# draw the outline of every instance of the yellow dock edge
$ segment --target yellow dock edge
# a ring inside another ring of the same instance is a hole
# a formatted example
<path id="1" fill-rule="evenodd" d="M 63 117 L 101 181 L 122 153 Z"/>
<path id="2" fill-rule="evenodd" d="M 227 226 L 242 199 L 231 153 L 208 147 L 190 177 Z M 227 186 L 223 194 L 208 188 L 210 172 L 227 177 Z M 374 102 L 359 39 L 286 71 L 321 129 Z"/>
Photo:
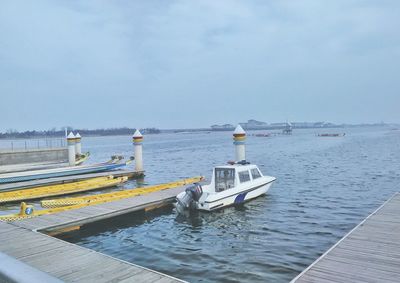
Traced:
<path id="1" fill-rule="evenodd" d="M 203 178 L 202 176 L 198 176 L 169 183 L 145 187 L 141 188 L 137 188 L 119 191 L 80 197 L 64 198 L 60 199 L 46 200 L 41 201 L 41 206 L 44 208 L 55 208 L 59 207 L 76 205 L 88 203 L 94 203 L 111 201 L 140 195 L 152 192 L 156 192 L 162 190 L 175 187 L 182 186 L 201 181 Z"/>
<path id="2" fill-rule="evenodd" d="M 105 203 L 141 195 L 159 191 L 161 190 L 178 187 L 202 181 L 205 177 L 199 176 L 200 177 L 195 177 L 181 180 L 174 182 L 141 188 L 137 188 L 119 192 L 102 194 L 84 197 L 85 198 L 93 198 L 91 199 L 87 199 L 86 202 L 72 205 L 40 210 L 35 211 L 32 205 L 28 205 L 24 202 L 21 203 L 20 212 L 16 214 L 4 215 L 0 215 L 0 221 L 15 221 L 49 214 L 53 214 L 61 212 L 85 207 L 98 204 Z M 95 196 L 98 199 L 94 199 Z M 58 201 L 57 199 L 52 201 Z"/>
<path id="3" fill-rule="evenodd" d="M 128 181 L 128 177 L 116 177 L 109 175 L 110 176 L 92 178 L 76 182 L 54 185 L 43 186 L 20 190 L 5 192 L 0 192 L 0 204 L 12 202 L 28 200 L 54 196 L 65 195 L 80 192 L 82 192 L 99 189 L 115 186 Z"/>
<path id="4" fill-rule="evenodd" d="M 48 232 L 47 235 L 51 236 L 55 236 L 61 234 L 74 231 L 77 231 L 81 229 L 81 226 L 77 225 L 76 226 L 72 226 L 65 228 L 53 231 Z"/>

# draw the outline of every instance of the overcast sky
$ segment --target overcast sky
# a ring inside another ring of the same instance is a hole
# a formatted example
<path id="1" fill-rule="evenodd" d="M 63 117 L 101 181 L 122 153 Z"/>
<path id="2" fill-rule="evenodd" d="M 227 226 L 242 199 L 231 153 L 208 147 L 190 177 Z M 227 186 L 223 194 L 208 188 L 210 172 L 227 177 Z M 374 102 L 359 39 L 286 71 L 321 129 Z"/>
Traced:
<path id="1" fill-rule="evenodd" d="M 206 127 L 216 123 L 236 123 L 252 119 L 270 122 L 289 121 L 321 121 L 357 123 L 366 122 L 400 122 L 400 0 L 350 1 L 279 1 L 275 0 L 243 1 L 224 0 L 194 1 L 77 1 L 11 0 L 0 2 L 0 131 L 12 128 L 20 130 L 33 129 L 46 129 L 68 125 L 78 128 L 129 127 L 156 127 L 163 128 Z"/>

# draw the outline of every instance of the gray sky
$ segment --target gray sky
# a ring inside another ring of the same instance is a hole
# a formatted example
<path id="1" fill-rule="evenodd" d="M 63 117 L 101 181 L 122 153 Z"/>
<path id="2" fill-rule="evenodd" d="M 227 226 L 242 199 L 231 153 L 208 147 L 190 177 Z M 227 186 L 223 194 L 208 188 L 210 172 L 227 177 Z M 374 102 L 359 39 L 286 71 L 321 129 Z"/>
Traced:
<path id="1" fill-rule="evenodd" d="M 44 129 L 69 125 L 80 128 L 120 127 L 118 126 L 171 128 L 178 127 L 205 127 L 215 123 L 236 123 L 252 118 L 268 122 L 285 121 L 322 121 L 358 123 L 383 121 L 399 123 L 400 87 L 399 71 L 400 61 L 400 0 L 348 1 L 279 1 L 275 0 L 243 1 L 224 0 L 194 1 L 75 1 L 13 0 L 0 2 L 0 129 Z"/>

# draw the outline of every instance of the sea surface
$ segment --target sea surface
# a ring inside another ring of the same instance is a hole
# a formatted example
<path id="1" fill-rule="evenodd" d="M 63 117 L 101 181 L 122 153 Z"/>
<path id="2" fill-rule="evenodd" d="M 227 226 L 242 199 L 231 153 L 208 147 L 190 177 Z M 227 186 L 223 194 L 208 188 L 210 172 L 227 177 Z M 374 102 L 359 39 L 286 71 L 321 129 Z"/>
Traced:
<path id="1" fill-rule="evenodd" d="M 237 207 L 231 207 L 211 213 L 199 213 L 189 216 L 180 216 L 172 207 L 145 213 L 134 213 L 85 227 L 78 231 L 65 234 L 60 238 L 100 252 L 192 282 L 288 282 L 310 264 L 392 195 L 400 189 L 400 131 L 382 127 L 371 128 L 348 128 L 316 130 L 294 130 L 293 135 L 274 135 L 270 137 L 254 137 L 255 132 L 248 132 L 246 147 L 248 160 L 258 165 L 264 174 L 275 176 L 277 180 L 267 194 Z M 235 158 L 231 132 L 210 132 L 206 133 L 186 133 L 146 135 L 143 144 L 146 177 L 142 180 L 129 182 L 125 188 L 168 182 L 202 174 L 209 180 L 212 168 Z M 91 162 L 106 161 L 111 155 L 121 154 L 127 157 L 133 154 L 131 138 L 127 136 L 111 137 L 83 137 L 83 150 L 91 152 Z M 345 137 L 317 137 L 316 133 L 346 133 Z"/>

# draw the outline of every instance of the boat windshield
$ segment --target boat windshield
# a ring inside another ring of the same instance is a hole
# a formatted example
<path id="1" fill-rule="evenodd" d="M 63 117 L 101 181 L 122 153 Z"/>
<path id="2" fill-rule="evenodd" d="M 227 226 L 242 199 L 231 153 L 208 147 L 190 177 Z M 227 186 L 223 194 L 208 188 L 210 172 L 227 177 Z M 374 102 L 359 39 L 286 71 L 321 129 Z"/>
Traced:
<path id="1" fill-rule="evenodd" d="M 235 171 L 234 169 L 224 168 L 216 168 L 215 171 L 215 186 L 216 192 L 220 192 L 234 187 Z"/>
<path id="2" fill-rule="evenodd" d="M 258 169 L 257 168 L 253 168 L 252 170 L 251 168 L 251 172 L 253 180 L 261 177 L 261 175 Z"/>

